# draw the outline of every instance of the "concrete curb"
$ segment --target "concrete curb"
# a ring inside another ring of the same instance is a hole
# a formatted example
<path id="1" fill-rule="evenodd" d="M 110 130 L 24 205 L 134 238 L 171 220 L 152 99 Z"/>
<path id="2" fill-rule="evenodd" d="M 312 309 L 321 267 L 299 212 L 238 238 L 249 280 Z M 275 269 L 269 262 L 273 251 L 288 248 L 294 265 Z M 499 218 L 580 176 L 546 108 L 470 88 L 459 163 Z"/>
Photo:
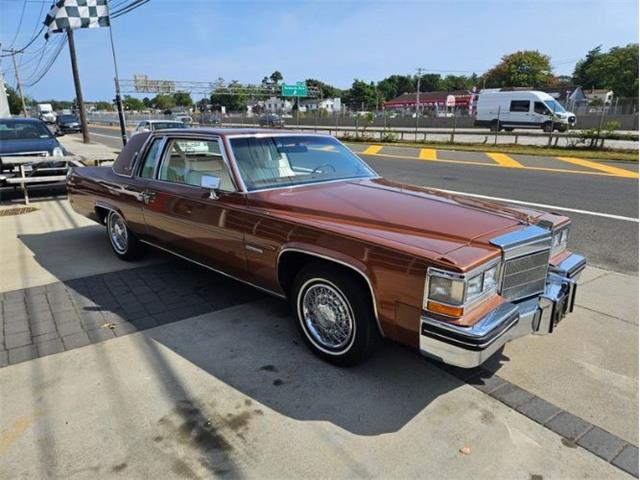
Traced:
<path id="1" fill-rule="evenodd" d="M 639 454 L 638 446 L 632 444 L 607 431 L 548 402 L 525 390 L 482 367 L 468 370 L 433 362 L 438 367 L 522 414 L 528 418 L 563 437 L 563 442 L 566 446 L 575 448 L 580 447 L 599 457 L 627 473 L 637 478 L 639 474 L 638 470 Z"/>

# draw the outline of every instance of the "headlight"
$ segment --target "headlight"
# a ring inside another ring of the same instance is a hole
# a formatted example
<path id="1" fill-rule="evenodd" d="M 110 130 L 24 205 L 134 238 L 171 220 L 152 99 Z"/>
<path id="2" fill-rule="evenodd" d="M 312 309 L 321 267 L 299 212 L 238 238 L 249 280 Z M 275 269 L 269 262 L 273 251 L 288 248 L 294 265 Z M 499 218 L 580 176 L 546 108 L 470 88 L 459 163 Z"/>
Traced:
<path id="1" fill-rule="evenodd" d="M 438 276 L 433 276 L 430 278 L 429 289 L 429 299 L 450 304 L 458 305 L 464 302 L 464 281 Z"/>
<path id="2" fill-rule="evenodd" d="M 571 225 L 567 225 L 553 232 L 551 254 L 552 256 L 556 255 L 561 252 L 567 248 L 569 230 Z"/>
<path id="3" fill-rule="evenodd" d="M 64 151 L 59 147 L 55 147 L 52 152 L 52 156 L 57 157 L 64 157 Z"/>
<path id="4" fill-rule="evenodd" d="M 463 315 L 465 307 L 497 291 L 499 267 L 496 261 L 492 262 L 467 274 L 461 274 L 429 267 L 427 274 L 427 288 L 424 295 L 423 308 L 430 311 L 453 317 L 459 317 Z"/>

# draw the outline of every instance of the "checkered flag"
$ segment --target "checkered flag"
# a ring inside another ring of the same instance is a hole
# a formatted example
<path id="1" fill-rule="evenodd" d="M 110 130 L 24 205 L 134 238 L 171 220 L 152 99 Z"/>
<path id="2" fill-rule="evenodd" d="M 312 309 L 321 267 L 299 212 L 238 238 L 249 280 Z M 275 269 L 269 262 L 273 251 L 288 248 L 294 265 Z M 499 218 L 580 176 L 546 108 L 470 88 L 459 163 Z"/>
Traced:
<path id="1" fill-rule="evenodd" d="M 49 28 L 44 37 L 48 39 L 49 34 L 59 32 L 63 32 L 69 29 L 106 27 L 110 25 L 109 12 L 107 4 L 107 0 L 57 0 L 46 17 L 44 24 Z"/>

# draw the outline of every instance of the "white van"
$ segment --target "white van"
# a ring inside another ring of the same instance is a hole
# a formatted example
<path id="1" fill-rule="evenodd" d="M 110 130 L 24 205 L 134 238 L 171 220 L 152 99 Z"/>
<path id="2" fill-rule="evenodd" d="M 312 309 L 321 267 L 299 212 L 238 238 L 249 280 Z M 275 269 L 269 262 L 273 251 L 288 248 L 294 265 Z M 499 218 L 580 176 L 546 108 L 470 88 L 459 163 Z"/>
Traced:
<path id="1" fill-rule="evenodd" d="M 564 131 L 576 126 L 576 116 L 572 113 L 565 110 L 561 104 L 548 94 L 540 91 L 484 91 L 478 94 L 474 126 L 488 127 L 493 131 L 503 130 L 511 131 L 515 128 L 540 128 L 547 133 L 553 130 Z"/>

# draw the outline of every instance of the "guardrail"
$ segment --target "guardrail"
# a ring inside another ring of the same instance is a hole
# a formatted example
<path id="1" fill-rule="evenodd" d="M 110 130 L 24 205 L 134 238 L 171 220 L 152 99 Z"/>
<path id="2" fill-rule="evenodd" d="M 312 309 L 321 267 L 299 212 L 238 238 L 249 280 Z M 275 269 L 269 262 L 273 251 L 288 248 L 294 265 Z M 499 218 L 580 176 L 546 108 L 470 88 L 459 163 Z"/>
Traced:
<path id="1" fill-rule="evenodd" d="M 606 146 L 610 148 L 627 149 L 638 149 L 638 135 L 602 132 L 585 131 L 551 132 L 531 131 L 489 132 L 485 129 L 456 129 L 404 128 L 369 126 L 298 125 L 285 124 L 282 129 L 321 132 L 325 132 L 338 138 L 355 140 L 415 142 L 420 143 L 434 142 L 445 143 L 480 143 L 491 145 L 501 143 L 524 144 L 553 147 L 568 147 L 583 144 L 592 148 L 602 148 Z M 243 127 L 260 127 L 256 122 L 225 122 L 223 118 L 221 123 L 215 124 L 192 124 L 193 127 L 202 127 L 213 126 L 222 128 Z M 104 118 L 89 118 L 93 124 L 111 125 L 115 126 L 119 125 L 117 118 L 111 119 Z M 633 141 L 637 145 L 627 145 Z"/>

